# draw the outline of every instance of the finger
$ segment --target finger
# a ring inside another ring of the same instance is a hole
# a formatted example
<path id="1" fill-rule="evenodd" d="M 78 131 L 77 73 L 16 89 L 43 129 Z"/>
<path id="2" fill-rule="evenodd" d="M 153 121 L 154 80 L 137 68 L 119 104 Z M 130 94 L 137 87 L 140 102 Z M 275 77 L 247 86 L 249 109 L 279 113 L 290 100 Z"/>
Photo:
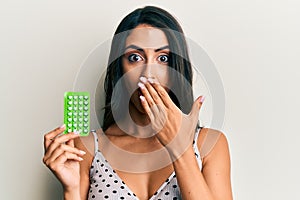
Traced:
<path id="1" fill-rule="evenodd" d="M 45 153 L 45 156 L 50 156 L 54 150 L 62 144 L 65 143 L 70 140 L 76 138 L 80 136 L 78 132 L 74 132 L 70 133 L 57 137 L 53 140 L 52 141 L 48 147 Z"/>
<path id="2" fill-rule="evenodd" d="M 172 100 L 167 92 L 158 81 L 157 79 L 153 78 L 148 78 L 148 82 L 150 82 L 153 87 L 156 91 L 157 93 L 160 97 L 165 106 L 168 108 L 172 107 L 174 104 Z"/>
<path id="3" fill-rule="evenodd" d="M 191 110 L 189 114 L 189 116 L 193 117 L 192 118 L 196 116 L 198 117 L 200 109 L 201 109 L 203 102 L 205 98 L 204 96 L 199 96 L 194 102 Z"/>
<path id="4" fill-rule="evenodd" d="M 155 105 L 155 103 L 153 99 L 152 98 L 152 97 L 149 92 L 145 85 L 146 84 L 144 84 L 140 82 L 139 81 L 138 85 L 141 90 L 142 93 L 145 98 L 145 99 L 147 102 L 150 108 Z"/>
<path id="5" fill-rule="evenodd" d="M 56 160 L 50 163 L 49 164 L 50 168 L 55 171 L 57 170 L 57 167 L 61 165 L 62 164 L 63 164 L 69 160 L 80 161 L 81 161 L 84 159 L 80 157 L 75 154 L 67 152 L 65 152 L 59 156 Z"/>
<path id="6" fill-rule="evenodd" d="M 140 98 L 141 103 L 145 111 L 150 119 L 151 121 L 153 117 L 153 115 L 152 111 L 149 106 L 149 105 L 144 96 L 141 95 Z"/>
<path id="7" fill-rule="evenodd" d="M 57 128 L 56 128 L 50 132 L 44 135 L 44 150 L 46 151 L 53 139 L 60 134 L 65 130 L 65 124 L 61 126 Z"/>
<path id="8" fill-rule="evenodd" d="M 86 154 L 87 153 L 83 151 L 73 147 L 63 144 L 61 144 L 60 147 L 56 148 L 53 152 L 49 158 L 46 158 L 47 162 L 52 162 L 58 158 L 59 156 L 65 152 L 76 154 L 79 156 L 82 156 Z"/>
<path id="9" fill-rule="evenodd" d="M 68 141 L 67 140 L 66 144 L 72 147 L 75 147 L 74 142 L 74 140 L 72 139 Z"/>
<path id="10" fill-rule="evenodd" d="M 72 139 L 68 141 L 67 140 L 66 144 L 72 147 L 75 147 L 74 140 L 75 139 Z M 79 135 L 81 131 L 79 131 L 81 130 L 77 131 L 74 133 Z"/>
<path id="11" fill-rule="evenodd" d="M 154 89 L 150 82 L 149 83 L 145 77 L 140 77 L 141 82 L 144 84 L 152 98 L 155 104 L 159 105 L 163 105 L 163 102 L 161 98 L 155 89 L 155 87 Z"/>

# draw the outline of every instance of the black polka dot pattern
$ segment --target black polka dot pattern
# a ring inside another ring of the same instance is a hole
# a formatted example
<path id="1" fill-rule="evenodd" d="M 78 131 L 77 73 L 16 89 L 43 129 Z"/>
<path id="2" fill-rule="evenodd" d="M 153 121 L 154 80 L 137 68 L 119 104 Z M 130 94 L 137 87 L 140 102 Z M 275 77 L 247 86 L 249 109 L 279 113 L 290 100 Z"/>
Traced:
<path id="1" fill-rule="evenodd" d="M 136 194 L 128 188 L 124 181 L 120 179 L 120 178 L 117 174 L 112 168 L 109 163 L 104 157 L 102 153 L 96 149 L 95 152 L 95 156 L 92 165 L 90 169 L 90 184 L 88 200 L 93 199 L 97 200 L 100 199 L 123 200 L 139 200 Z M 178 185 L 175 172 L 173 172 L 165 181 L 160 187 L 152 196 L 149 200 L 178 200 L 182 199 L 180 193 L 180 189 Z M 200 154 L 196 143 L 199 131 L 199 129 L 196 134 L 193 142 L 193 146 L 195 154 L 200 170 L 202 169 L 202 163 L 200 158 Z"/>

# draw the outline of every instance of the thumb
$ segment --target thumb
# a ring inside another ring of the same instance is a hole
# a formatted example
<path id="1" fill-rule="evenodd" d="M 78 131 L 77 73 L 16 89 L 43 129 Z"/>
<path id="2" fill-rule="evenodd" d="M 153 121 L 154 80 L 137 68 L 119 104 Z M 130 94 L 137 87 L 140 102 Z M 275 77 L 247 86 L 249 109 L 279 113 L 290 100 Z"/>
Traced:
<path id="1" fill-rule="evenodd" d="M 204 96 L 199 96 L 194 102 L 191 110 L 189 114 L 190 116 L 194 116 L 196 115 L 198 116 L 200 110 L 205 98 Z"/>

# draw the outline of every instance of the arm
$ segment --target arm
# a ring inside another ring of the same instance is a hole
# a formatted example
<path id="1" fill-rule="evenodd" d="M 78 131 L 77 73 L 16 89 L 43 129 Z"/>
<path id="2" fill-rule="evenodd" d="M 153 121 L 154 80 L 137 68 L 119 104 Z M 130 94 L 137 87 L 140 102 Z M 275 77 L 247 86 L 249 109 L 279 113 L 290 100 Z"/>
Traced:
<path id="1" fill-rule="evenodd" d="M 200 198 L 207 200 L 227 200 L 232 199 L 230 180 L 230 161 L 228 145 L 226 138 L 223 133 L 219 132 L 221 136 L 213 149 L 203 162 L 203 172 L 200 171 L 197 161 L 195 157 L 192 145 L 192 137 L 195 133 L 193 127 L 196 127 L 200 109 L 204 100 L 203 96 L 198 97 L 195 101 L 189 114 L 187 115 L 182 113 L 180 109 L 175 105 L 164 88 L 160 85 L 158 81 L 150 77 L 147 82 L 144 77 L 139 79 L 144 83 L 139 83 L 139 86 L 144 96 L 140 97 L 142 106 L 149 117 L 151 124 L 153 130 L 159 130 L 157 134 L 155 135 L 159 141 L 168 151 L 172 160 L 174 160 L 173 164 L 176 174 L 178 182 L 183 199 L 191 200 Z M 160 105 L 159 109 L 152 105 Z M 211 129 L 212 132 L 217 131 Z"/>
<path id="2" fill-rule="evenodd" d="M 199 199 L 199 197 L 204 200 L 232 200 L 232 194 L 230 176 L 230 158 L 228 145 L 227 140 L 224 134 L 216 130 L 210 129 L 209 132 L 219 132 L 220 136 L 217 142 L 211 152 L 203 159 L 203 163 L 202 172 L 200 170 L 196 160 L 192 146 L 190 146 L 186 152 L 178 159 L 173 163 L 181 193 L 183 199 L 187 199 L 191 200 L 195 199 Z"/>
<path id="3" fill-rule="evenodd" d="M 83 161 L 80 162 L 80 187 L 78 191 L 80 195 L 80 199 L 82 200 L 86 200 L 88 198 L 89 182 L 89 172 L 93 158 L 93 156 L 83 143 L 82 140 L 84 140 L 84 138 L 78 138 L 74 141 L 75 143 L 75 147 L 76 147 L 85 151 L 86 153 L 83 157 Z M 90 137 L 89 135 L 88 137 Z"/>

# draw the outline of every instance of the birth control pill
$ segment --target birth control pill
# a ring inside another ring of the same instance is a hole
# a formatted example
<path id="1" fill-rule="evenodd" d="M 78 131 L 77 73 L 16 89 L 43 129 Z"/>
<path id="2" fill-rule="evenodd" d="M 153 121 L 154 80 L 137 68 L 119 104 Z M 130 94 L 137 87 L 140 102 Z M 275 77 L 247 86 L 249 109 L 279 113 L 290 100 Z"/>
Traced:
<path id="1" fill-rule="evenodd" d="M 89 134 L 90 124 L 90 96 L 88 92 L 65 92 L 64 107 L 64 122 L 67 126 L 67 130 L 65 130 L 65 133 L 70 132 L 79 131 L 81 136 L 86 136 Z"/>

